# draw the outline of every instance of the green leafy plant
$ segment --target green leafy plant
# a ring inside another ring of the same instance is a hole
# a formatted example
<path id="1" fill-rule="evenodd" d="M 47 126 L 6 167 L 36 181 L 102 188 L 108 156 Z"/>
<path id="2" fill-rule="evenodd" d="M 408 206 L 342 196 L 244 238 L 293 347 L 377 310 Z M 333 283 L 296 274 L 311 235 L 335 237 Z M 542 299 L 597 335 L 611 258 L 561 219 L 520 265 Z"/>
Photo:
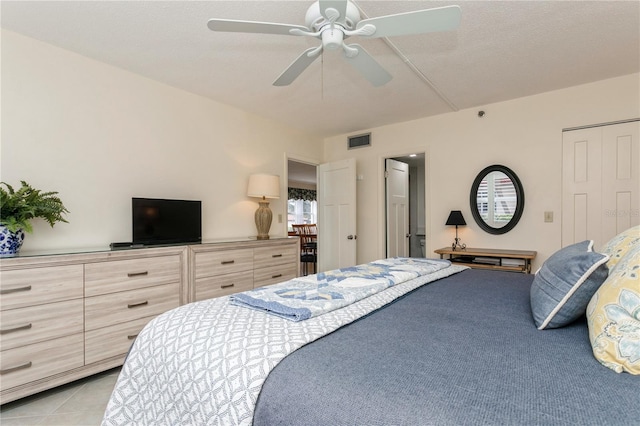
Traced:
<path id="1" fill-rule="evenodd" d="M 21 188 L 16 190 L 10 185 L 4 182 L 0 182 L 0 224 L 6 226 L 9 231 L 16 232 L 21 229 L 28 233 L 32 232 L 32 228 L 30 220 L 36 218 L 41 218 L 48 222 L 52 227 L 58 222 L 69 223 L 62 215 L 69 212 L 57 196 L 58 192 L 44 192 L 35 189 L 24 181 L 21 181 Z"/>

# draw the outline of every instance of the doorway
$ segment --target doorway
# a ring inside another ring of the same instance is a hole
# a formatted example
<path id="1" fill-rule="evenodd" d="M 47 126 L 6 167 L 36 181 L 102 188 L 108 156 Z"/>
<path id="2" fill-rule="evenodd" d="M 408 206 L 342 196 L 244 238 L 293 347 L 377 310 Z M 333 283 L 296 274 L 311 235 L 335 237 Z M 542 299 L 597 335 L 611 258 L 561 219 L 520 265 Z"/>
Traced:
<path id="1" fill-rule="evenodd" d="M 289 158 L 287 161 L 288 166 L 287 181 L 287 187 L 288 191 L 287 198 L 287 223 L 288 233 L 293 231 L 292 224 L 317 224 L 317 165 L 298 161 Z"/>
<path id="2" fill-rule="evenodd" d="M 356 163 L 354 158 L 320 164 L 314 160 L 294 157 L 285 153 L 286 165 L 285 173 L 287 184 L 295 185 L 300 182 L 313 185 L 312 180 L 315 179 L 316 237 L 316 249 L 317 266 L 316 273 L 355 265 L 357 244 L 356 225 Z M 288 198 L 285 203 L 289 214 L 290 204 Z M 306 220 L 303 213 L 303 220 L 314 221 L 313 214 Z M 288 221 L 297 219 L 288 217 Z M 288 223 L 283 225 L 288 227 Z"/>
<path id="3" fill-rule="evenodd" d="M 299 275 L 306 275 L 317 272 L 317 231 L 311 232 L 311 229 L 317 230 L 318 214 L 317 189 L 317 165 L 288 158 L 287 163 L 287 232 L 289 236 L 298 236 L 300 240 L 300 268 Z"/>
<path id="4" fill-rule="evenodd" d="M 386 256 L 391 257 L 395 256 L 426 257 L 425 246 L 426 230 L 425 185 L 426 181 L 425 152 L 401 156 L 385 158 L 385 210 L 386 218 L 385 222 L 386 248 Z M 391 160 L 406 164 L 407 191 L 407 207 L 408 217 L 406 226 L 402 223 L 403 219 L 398 217 L 401 210 L 398 206 L 400 202 L 398 195 L 399 189 L 402 184 L 396 182 L 393 189 L 388 188 L 388 177 L 395 174 L 398 179 L 401 174 L 397 171 L 403 167 L 390 167 L 397 170 L 390 170 L 386 160 Z M 401 244 L 403 239 L 407 240 L 405 245 Z"/>

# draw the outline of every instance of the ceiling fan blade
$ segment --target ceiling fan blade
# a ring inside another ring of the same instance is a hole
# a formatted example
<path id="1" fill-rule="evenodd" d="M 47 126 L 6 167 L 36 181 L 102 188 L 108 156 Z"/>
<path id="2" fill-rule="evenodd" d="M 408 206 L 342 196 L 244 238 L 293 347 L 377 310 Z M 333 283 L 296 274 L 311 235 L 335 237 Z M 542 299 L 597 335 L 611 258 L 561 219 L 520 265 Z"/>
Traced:
<path id="1" fill-rule="evenodd" d="M 356 31 L 369 24 L 374 25 L 376 29 L 374 33 L 367 36 L 373 38 L 418 34 L 441 31 L 454 30 L 459 26 L 461 19 L 461 10 L 458 5 L 449 6 L 404 13 L 384 16 L 367 19 L 361 21 L 357 23 Z"/>
<path id="2" fill-rule="evenodd" d="M 392 76 L 376 61 L 373 58 L 363 47 L 357 44 L 352 44 L 347 46 L 351 49 L 357 49 L 358 53 L 354 55 L 345 54 L 345 59 L 359 71 L 366 79 L 370 81 L 372 85 L 376 87 L 384 85 L 392 79 Z"/>
<path id="3" fill-rule="evenodd" d="M 309 28 L 303 26 L 297 25 L 284 24 L 264 22 L 235 20 L 219 19 L 210 19 L 207 24 L 208 28 L 213 31 L 230 32 L 258 33 L 267 34 L 292 35 L 290 32 L 291 29 L 298 29 L 309 33 Z"/>
<path id="4" fill-rule="evenodd" d="M 338 17 L 334 22 L 343 22 L 345 21 L 347 5 L 347 0 L 319 0 L 319 6 L 321 14 L 327 19 L 330 20 L 332 14 L 327 14 L 326 10 L 329 8 L 335 9 L 338 13 Z"/>
<path id="5" fill-rule="evenodd" d="M 321 49 L 317 47 L 313 47 L 306 50 L 297 58 L 289 66 L 273 83 L 274 86 L 285 86 L 290 84 L 310 65 L 319 57 Z"/>

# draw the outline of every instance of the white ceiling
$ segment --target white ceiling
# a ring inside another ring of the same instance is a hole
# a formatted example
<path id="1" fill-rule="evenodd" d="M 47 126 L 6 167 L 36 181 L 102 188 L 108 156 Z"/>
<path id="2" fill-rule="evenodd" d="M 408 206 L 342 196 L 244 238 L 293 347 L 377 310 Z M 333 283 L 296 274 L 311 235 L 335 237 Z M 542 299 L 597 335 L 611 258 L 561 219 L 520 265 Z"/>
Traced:
<path id="1" fill-rule="evenodd" d="M 323 137 L 464 109 L 632 73 L 640 72 L 640 1 L 356 1 L 364 17 L 373 17 L 458 3 L 462 10 L 462 23 L 457 31 L 414 36 L 395 37 L 390 40 L 353 38 L 348 40 L 362 44 L 394 78 L 385 86 L 374 88 L 342 59 L 339 52 L 327 52 L 288 87 L 275 87 L 271 84 L 302 51 L 320 43 L 316 38 L 211 32 L 205 24 L 210 17 L 252 20 L 304 25 L 304 16 L 310 1 L 12 1 L 2 0 L 0 17 L 2 27 L 197 94 L 267 117 Z M 389 43 L 405 56 L 405 61 L 396 53 Z"/>

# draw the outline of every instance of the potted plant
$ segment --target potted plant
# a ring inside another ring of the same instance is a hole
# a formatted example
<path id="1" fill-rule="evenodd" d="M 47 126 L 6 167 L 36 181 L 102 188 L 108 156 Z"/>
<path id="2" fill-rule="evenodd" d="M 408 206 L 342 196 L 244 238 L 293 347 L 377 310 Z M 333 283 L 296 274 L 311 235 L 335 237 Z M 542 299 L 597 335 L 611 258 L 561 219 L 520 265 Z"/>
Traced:
<path id="1" fill-rule="evenodd" d="M 68 222 L 62 215 L 68 212 L 56 192 L 43 192 L 32 187 L 24 181 L 21 181 L 21 188 L 16 190 L 10 185 L 4 182 L 0 182 L 0 256 L 13 256 L 19 251 L 25 236 L 25 232 L 32 233 L 32 226 L 30 220 L 36 218 L 41 218 L 45 220 L 53 227 L 56 222 Z"/>

